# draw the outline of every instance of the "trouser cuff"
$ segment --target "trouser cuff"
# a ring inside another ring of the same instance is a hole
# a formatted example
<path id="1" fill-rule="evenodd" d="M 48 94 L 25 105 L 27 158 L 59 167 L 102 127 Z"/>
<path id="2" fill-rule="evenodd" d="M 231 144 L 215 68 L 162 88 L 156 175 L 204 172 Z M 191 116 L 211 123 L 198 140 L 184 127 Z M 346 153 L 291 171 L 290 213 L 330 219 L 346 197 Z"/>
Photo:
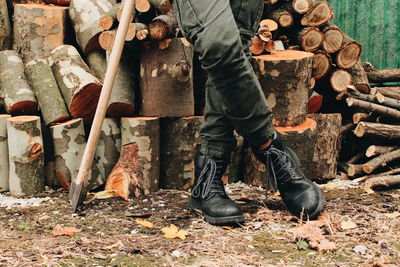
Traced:
<path id="1" fill-rule="evenodd" d="M 258 148 L 262 145 L 266 143 L 268 140 L 273 138 L 275 130 L 271 122 L 264 127 L 257 131 L 252 133 L 245 136 L 244 137 L 251 147 Z"/>
<path id="2" fill-rule="evenodd" d="M 202 143 L 200 151 L 202 154 L 207 155 L 213 158 L 226 159 L 230 159 L 233 150 L 235 145 L 230 143 L 220 142 L 207 141 L 203 140 Z"/>

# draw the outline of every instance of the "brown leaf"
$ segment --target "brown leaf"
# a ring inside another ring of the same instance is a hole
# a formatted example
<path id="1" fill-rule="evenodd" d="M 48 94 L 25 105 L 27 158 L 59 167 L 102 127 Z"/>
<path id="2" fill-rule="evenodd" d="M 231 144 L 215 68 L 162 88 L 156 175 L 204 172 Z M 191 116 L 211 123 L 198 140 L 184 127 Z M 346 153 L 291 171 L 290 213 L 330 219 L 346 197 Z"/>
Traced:
<path id="1" fill-rule="evenodd" d="M 304 239 L 309 241 L 309 244 L 310 248 L 314 248 L 324 252 L 336 250 L 336 245 L 333 243 L 329 241 L 323 236 L 322 231 L 317 225 L 308 222 L 302 225 L 301 225 L 289 230 L 291 232 L 295 235 L 297 239 Z"/>
<path id="2" fill-rule="evenodd" d="M 324 252 L 335 251 L 337 249 L 336 245 L 332 242 L 329 241 L 325 239 L 320 242 L 310 242 L 309 244 L 311 248 L 315 248 L 319 250 L 320 251 Z"/>
<path id="3" fill-rule="evenodd" d="M 153 228 L 154 226 L 154 224 L 146 220 L 141 219 L 137 219 L 134 221 L 138 224 L 143 226 L 147 228 Z"/>
<path id="4" fill-rule="evenodd" d="M 172 224 L 169 227 L 165 227 L 160 230 L 164 233 L 164 237 L 171 239 L 178 238 L 182 239 L 182 240 L 186 239 L 186 235 L 188 235 L 188 232 L 184 230 L 178 228 L 176 225 Z"/>
<path id="5" fill-rule="evenodd" d="M 57 224 L 53 230 L 53 235 L 56 236 L 64 236 L 62 235 L 70 236 L 74 236 L 78 230 L 74 227 L 63 227 Z"/>

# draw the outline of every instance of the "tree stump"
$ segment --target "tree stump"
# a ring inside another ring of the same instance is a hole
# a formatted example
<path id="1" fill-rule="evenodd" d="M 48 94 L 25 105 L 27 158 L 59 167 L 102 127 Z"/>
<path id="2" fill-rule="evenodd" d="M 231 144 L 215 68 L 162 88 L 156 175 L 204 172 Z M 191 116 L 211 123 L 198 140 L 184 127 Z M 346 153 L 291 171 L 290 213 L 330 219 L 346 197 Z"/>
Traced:
<path id="1" fill-rule="evenodd" d="M 18 116 L 7 119 L 7 128 L 9 159 L 9 185 L 10 193 L 17 196 L 24 195 L 31 195 L 39 193 L 44 190 L 44 153 L 40 122 L 40 118 L 36 116 Z"/>
<path id="2" fill-rule="evenodd" d="M 121 154 L 118 162 L 107 179 L 106 190 L 116 190 L 118 195 L 127 200 L 132 193 L 137 197 L 157 191 L 159 188 L 160 154 L 160 127 L 158 118 L 139 117 L 133 118 L 122 118 L 121 122 L 122 140 Z"/>
<path id="3" fill-rule="evenodd" d="M 42 115 L 46 125 L 48 126 L 55 123 L 64 121 L 69 119 L 70 117 L 63 98 L 57 84 L 51 69 L 46 60 L 40 59 L 36 59 L 38 60 L 33 60 L 26 64 L 25 73 L 28 80 L 33 89 L 38 100 Z"/>
<path id="4" fill-rule="evenodd" d="M 7 1 L 3 0 L 1 0 L 0 3 L 0 51 L 10 49 L 12 40 L 11 35 L 11 29 L 9 15 L 7 4 Z"/>
<path id="5" fill-rule="evenodd" d="M 173 189 L 187 189 L 191 187 L 194 181 L 194 159 L 195 155 L 200 149 L 201 138 L 199 133 L 200 127 L 203 121 L 203 117 L 193 116 L 195 117 L 173 118 L 166 118 L 161 120 L 161 127 L 160 156 L 161 160 L 160 183 L 160 188 Z"/>
<path id="6" fill-rule="evenodd" d="M 112 117 L 120 117 L 129 116 L 133 114 L 135 110 L 135 79 L 136 81 L 135 73 L 132 69 L 133 58 L 125 51 L 121 58 L 120 64 L 119 64 L 112 91 L 107 109 L 107 116 Z M 107 66 L 107 60 L 106 53 L 102 51 L 94 51 L 88 55 L 87 59 L 88 63 L 91 68 L 101 80 L 104 80 Z"/>
<path id="7" fill-rule="evenodd" d="M 296 125 L 304 123 L 306 119 L 309 88 L 313 65 L 313 53 L 291 50 L 285 51 L 278 51 L 274 54 L 257 56 L 254 57 L 258 64 L 257 74 L 268 103 L 269 108 L 272 109 L 273 117 L 273 124 L 281 126 L 287 126 Z"/>
<path id="8" fill-rule="evenodd" d="M 176 117 L 190 116 L 194 114 L 194 103 L 192 61 L 193 47 L 183 38 L 176 39 L 168 39 L 164 41 L 152 43 L 148 47 L 144 47 L 141 54 L 140 81 L 141 94 L 142 98 L 141 107 L 141 116 Z"/>
<path id="9" fill-rule="evenodd" d="M 121 133 L 120 124 L 118 120 L 110 118 L 105 118 L 102 127 L 94 158 L 94 160 L 105 183 L 107 178 L 111 172 L 118 160 L 120 154 L 121 142 Z"/>
<path id="10" fill-rule="evenodd" d="M 8 191 L 9 189 L 9 164 L 7 134 L 7 127 L 6 120 L 12 116 L 9 115 L 1 114 L 0 117 L 0 155 L 2 155 L 0 158 L 0 192 Z"/>
<path id="11" fill-rule="evenodd" d="M 89 68 L 80 56 L 77 50 L 73 46 L 67 45 L 62 45 L 55 49 L 51 52 L 50 65 L 70 113 L 75 118 L 83 118 L 85 122 L 89 122 L 93 119 L 101 91 L 102 83 L 99 79 L 94 76 Z"/>
<path id="12" fill-rule="evenodd" d="M 67 122 L 57 125 L 51 127 L 51 131 L 53 138 L 55 157 L 55 170 L 57 179 L 63 188 L 69 191 L 71 182 L 78 174 L 80 165 L 86 145 L 85 134 L 82 119 L 74 119 Z M 89 182 L 89 189 L 95 189 L 104 183 L 104 182 L 94 162 L 93 161 Z"/>
<path id="13" fill-rule="evenodd" d="M 77 41 L 82 50 L 85 54 L 89 54 L 91 52 L 100 48 L 98 41 L 99 34 L 104 30 L 99 26 L 100 17 L 105 14 L 111 10 L 116 3 L 116 0 L 71 0 L 69 10 L 69 14 L 71 18 L 74 28 L 76 36 Z"/>
<path id="14" fill-rule="evenodd" d="M 32 114 L 38 111 L 38 105 L 34 93 L 26 80 L 24 72 L 24 64 L 16 51 L 10 50 L 0 51 L 0 78 L 2 94 L 0 97 L 3 98 L 6 112 L 14 115 L 27 114 Z"/>

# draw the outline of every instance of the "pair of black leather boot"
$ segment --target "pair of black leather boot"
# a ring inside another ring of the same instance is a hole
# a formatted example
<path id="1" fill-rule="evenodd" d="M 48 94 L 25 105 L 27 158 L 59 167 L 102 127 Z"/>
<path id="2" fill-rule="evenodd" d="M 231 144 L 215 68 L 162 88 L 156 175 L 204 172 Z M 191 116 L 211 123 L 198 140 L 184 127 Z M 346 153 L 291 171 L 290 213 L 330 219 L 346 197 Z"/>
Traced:
<path id="1" fill-rule="evenodd" d="M 258 160 L 266 165 L 272 182 L 272 186 L 279 190 L 280 194 L 290 213 L 296 216 L 306 219 L 315 219 L 322 212 L 324 205 L 324 198 L 321 189 L 304 175 L 300 169 L 300 164 L 298 159 L 294 152 L 289 148 L 283 145 L 279 133 L 275 132 L 275 135 L 270 146 L 263 150 L 253 148 L 253 152 Z M 195 183 L 193 188 L 189 206 L 190 208 L 202 211 L 206 221 L 212 224 L 221 224 L 244 223 L 244 217 L 241 210 L 236 203 L 231 200 L 226 194 L 223 183 L 221 179 L 228 165 L 228 160 L 214 159 L 205 155 L 197 154 L 195 160 Z"/>

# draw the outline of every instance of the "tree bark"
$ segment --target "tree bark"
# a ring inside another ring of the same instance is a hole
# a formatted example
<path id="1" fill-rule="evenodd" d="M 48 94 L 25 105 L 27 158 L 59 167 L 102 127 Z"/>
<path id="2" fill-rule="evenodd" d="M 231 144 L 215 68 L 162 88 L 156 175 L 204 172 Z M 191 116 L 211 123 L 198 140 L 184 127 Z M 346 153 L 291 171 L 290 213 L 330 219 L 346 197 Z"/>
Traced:
<path id="1" fill-rule="evenodd" d="M 368 180 L 365 184 L 365 188 L 374 188 L 380 186 L 386 186 L 386 187 L 390 186 L 399 185 L 400 183 L 400 175 L 392 175 L 388 176 L 385 176 L 372 178 Z"/>
<path id="2" fill-rule="evenodd" d="M 196 117 L 172 118 L 168 118 L 161 120 L 161 138 L 160 157 L 161 161 L 160 172 L 160 187 L 168 189 L 187 189 L 191 187 L 194 181 L 194 160 L 195 154 L 199 151 L 201 140 L 199 132 L 201 125 L 203 121 L 203 117 Z"/>
<path id="3" fill-rule="evenodd" d="M 400 69 L 398 68 L 377 69 L 370 63 L 366 62 L 363 66 L 367 74 L 369 82 L 374 83 L 397 82 L 400 82 Z"/>
<path id="4" fill-rule="evenodd" d="M 398 147 L 390 146 L 383 146 L 371 145 L 367 150 L 365 154 L 368 157 L 372 157 L 378 155 L 384 154 L 392 151 L 396 149 Z"/>
<path id="5" fill-rule="evenodd" d="M 318 80 L 325 77 L 329 72 L 331 68 L 332 64 L 331 56 L 326 52 L 322 51 L 319 51 L 315 53 L 314 54 L 313 72 L 312 75 L 315 80 Z"/>
<path id="6" fill-rule="evenodd" d="M 306 118 L 310 79 L 311 79 L 313 59 L 313 54 L 305 52 L 288 50 L 289 51 L 278 51 L 271 55 L 263 55 L 254 57 L 258 64 L 257 74 L 261 85 L 269 106 L 272 110 L 273 116 L 273 121 L 275 125 L 284 126 L 290 126 L 304 123 Z"/>
<path id="7" fill-rule="evenodd" d="M 396 160 L 400 159 L 400 149 L 398 149 L 381 155 L 371 160 L 364 164 L 363 165 L 363 169 L 365 173 L 369 174 L 371 173 L 380 167 L 386 166 L 387 164 Z"/>
<path id="8" fill-rule="evenodd" d="M 30 114 L 37 112 L 38 106 L 34 93 L 26 80 L 24 72 L 24 65 L 18 53 L 12 50 L 0 51 L 0 78 L 2 94 L 0 98 L 3 98 L 6 112 L 13 115 Z"/>
<path id="9" fill-rule="evenodd" d="M 348 70 L 352 77 L 353 83 L 353 84 L 357 90 L 363 93 L 368 94 L 369 94 L 371 90 L 368 78 L 362 64 L 361 60 L 359 60 L 353 67 Z"/>
<path id="10" fill-rule="evenodd" d="M 85 54 L 89 54 L 91 52 L 100 48 L 98 42 L 98 38 L 103 29 L 99 25 L 99 21 L 102 15 L 110 11 L 115 4 L 117 4 L 115 0 L 72 0 L 69 9 L 69 14 L 73 23 L 77 41 L 79 45 Z"/>
<path id="11" fill-rule="evenodd" d="M 153 19 L 153 22 L 148 25 L 149 30 L 149 34 L 152 40 L 160 41 L 168 38 L 172 38 L 176 35 L 176 31 L 178 27 L 176 16 L 174 12 L 170 11 L 169 13 L 160 15 Z"/>
<path id="12" fill-rule="evenodd" d="M 141 105 L 141 116 L 147 116 L 172 117 L 180 117 L 194 115 L 194 105 L 192 59 L 193 48 L 186 40 L 182 38 L 177 39 L 168 39 L 162 42 L 152 43 L 149 47 L 143 48 L 141 55 L 140 79 L 140 84 L 142 100 Z"/>
<path id="13" fill-rule="evenodd" d="M 93 118 L 100 94 L 102 85 L 102 82 L 94 76 L 89 68 L 80 56 L 78 52 L 73 46 L 67 45 L 63 45 L 53 50 L 51 53 L 50 65 L 70 113 L 75 118 L 83 118 L 85 122 L 90 122 Z"/>
<path id="14" fill-rule="evenodd" d="M 169 0 L 149 0 L 149 3 L 164 14 L 167 13 L 172 10 L 172 5 Z"/>
<path id="15" fill-rule="evenodd" d="M 354 107 L 359 108 L 363 110 L 369 111 L 380 114 L 390 117 L 398 119 L 400 119 L 400 111 L 395 109 L 380 105 L 365 101 L 353 98 L 347 98 L 346 101 L 348 106 L 350 107 Z"/>
<path id="16" fill-rule="evenodd" d="M 308 27 L 300 30 L 296 32 L 294 39 L 294 41 L 298 44 L 305 50 L 311 52 L 317 51 L 320 46 L 321 46 L 324 39 L 324 35 L 323 34 L 318 28 L 314 27 Z"/>
<path id="17" fill-rule="evenodd" d="M 362 164 L 348 164 L 348 170 L 347 174 L 352 177 L 357 175 L 360 174 L 364 173 L 363 166 Z"/>
<path id="18" fill-rule="evenodd" d="M 9 183 L 10 193 L 17 196 L 24 195 L 31 195 L 39 193 L 44 190 L 44 153 L 40 122 L 40 118 L 36 116 L 17 116 L 19 117 L 8 118 L 7 123 L 8 149 L 9 153 Z"/>
<path id="19" fill-rule="evenodd" d="M 359 61 L 361 56 L 362 50 L 361 44 L 360 44 L 352 39 L 348 36 L 344 34 L 344 39 L 342 47 L 337 53 L 336 56 L 336 63 L 339 68 L 345 69 L 349 69 L 355 66 Z"/>
<path id="20" fill-rule="evenodd" d="M 0 158 L 0 192 L 8 191 L 9 189 L 9 157 L 7 137 L 7 119 L 11 117 L 10 115 L 1 114 L 0 117 L 0 155 L 2 155 Z"/>
<path id="21" fill-rule="evenodd" d="M 351 74 L 347 71 L 343 69 L 337 69 L 333 71 L 332 72 L 329 79 L 330 83 L 331 86 L 333 90 L 339 93 L 346 92 L 348 91 L 348 86 L 352 84 L 352 78 Z"/>
<path id="22" fill-rule="evenodd" d="M 33 4 L 16 4 L 14 7 L 14 25 L 13 29 L 14 34 L 13 43 L 13 49 L 20 53 L 24 62 L 27 63 L 34 59 L 40 59 L 49 57 L 52 50 L 60 45 L 64 44 L 65 30 L 65 23 L 67 8 L 58 6 Z"/>
<path id="23" fill-rule="evenodd" d="M 328 19 L 331 19 L 333 15 L 332 9 L 329 4 L 325 1 L 321 1 L 314 4 L 302 18 L 301 21 L 301 25 L 306 26 L 320 26 L 324 24 L 330 20 Z"/>
<path id="24" fill-rule="evenodd" d="M 279 8 L 275 10 L 274 10 L 269 14 L 269 18 L 275 21 L 283 28 L 288 28 L 292 26 L 294 22 L 294 19 L 291 13 L 290 13 L 283 8 Z"/>
<path id="25" fill-rule="evenodd" d="M 32 88 L 33 89 L 38 100 L 41 111 L 45 124 L 48 126 L 55 123 L 64 121 L 68 120 L 70 116 L 67 109 L 58 86 L 51 69 L 46 60 L 40 59 L 36 60 L 33 60 L 26 64 L 25 73 Z"/>
<path id="26" fill-rule="evenodd" d="M 125 50 L 121 58 L 120 64 L 119 64 L 112 91 L 107 109 L 107 116 L 115 118 L 118 117 L 131 116 L 135 110 L 135 86 L 136 78 L 133 66 L 134 60 L 125 48 Z M 94 51 L 88 55 L 87 60 L 90 67 L 95 72 L 97 77 L 104 81 L 107 65 L 108 63 L 106 53 L 99 51 Z"/>
<path id="27" fill-rule="evenodd" d="M 63 188 L 69 191 L 71 182 L 78 174 L 80 165 L 86 145 L 85 135 L 83 123 L 81 119 L 74 119 L 67 122 L 57 125 L 51 127 L 51 131 L 53 138 L 55 157 L 55 170 L 57 179 Z M 94 189 L 105 183 L 104 182 L 95 164 L 93 164 L 92 167 L 89 182 L 89 188 Z"/>
<path id="28" fill-rule="evenodd" d="M 8 9 L 6 0 L 1 0 L 0 3 L 0 51 L 10 49 L 12 41 L 11 34 L 11 28 Z"/>
<path id="29" fill-rule="evenodd" d="M 332 24 L 328 23 L 328 25 L 322 28 L 322 30 L 324 34 L 324 39 L 322 45 L 324 50 L 328 53 L 336 53 L 342 47 L 344 39 L 344 33 L 336 26 Z"/>
<path id="30" fill-rule="evenodd" d="M 400 100 L 400 87 L 374 87 L 372 88 L 371 89 L 371 94 L 375 94 L 379 93 L 385 96 L 399 100 Z"/>
<path id="31" fill-rule="evenodd" d="M 362 137 L 367 134 L 370 135 L 368 134 L 379 136 L 390 139 L 399 139 L 400 137 L 400 126 L 396 125 L 383 124 L 379 123 L 365 122 L 360 122 L 357 126 L 354 132 L 357 137 Z"/>
<path id="32" fill-rule="evenodd" d="M 127 201 L 131 193 L 137 197 L 157 191 L 159 187 L 160 159 L 160 127 L 158 118 L 140 117 L 134 118 L 125 118 L 121 119 L 122 141 L 121 155 L 118 162 L 107 179 L 106 190 L 116 190 L 118 195 Z"/>

